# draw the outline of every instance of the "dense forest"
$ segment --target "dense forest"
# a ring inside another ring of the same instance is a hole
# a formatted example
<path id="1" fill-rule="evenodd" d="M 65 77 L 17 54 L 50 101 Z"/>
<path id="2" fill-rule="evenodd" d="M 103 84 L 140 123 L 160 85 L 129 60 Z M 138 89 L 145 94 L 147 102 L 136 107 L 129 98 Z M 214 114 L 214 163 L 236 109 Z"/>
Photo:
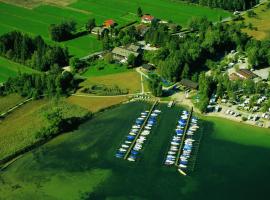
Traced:
<path id="1" fill-rule="evenodd" d="M 37 36 L 33 38 L 27 35 L 17 31 L 13 31 L 0 36 L 0 55 L 7 58 L 23 64 L 37 70 L 42 71 L 55 70 L 59 70 L 63 67 L 68 65 L 69 61 L 69 54 L 67 49 L 59 46 L 51 46 L 45 43 L 41 36 Z"/>
<path id="2" fill-rule="evenodd" d="M 20 74 L 16 77 L 10 78 L 5 82 L 3 87 L 1 87 L 0 91 L 0 95 L 4 95 L 12 93 L 18 93 L 22 96 L 37 98 L 41 96 L 46 96 L 48 97 L 66 95 L 72 91 L 76 88 L 76 83 L 72 74 L 68 72 L 62 73 L 50 73 L 24 74 Z"/>
<path id="3" fill-rule="evenodd" d="M 201 5 L 210 7 L 215 8 L 221 8 L 227 10 L 233 11 L 238 10 L 238 11 L 245 10 L 252 8 L 254 6 L 259 3 L 259 0 L 183 0 L 185 1 L 193 3 L 196 3 Z"/>

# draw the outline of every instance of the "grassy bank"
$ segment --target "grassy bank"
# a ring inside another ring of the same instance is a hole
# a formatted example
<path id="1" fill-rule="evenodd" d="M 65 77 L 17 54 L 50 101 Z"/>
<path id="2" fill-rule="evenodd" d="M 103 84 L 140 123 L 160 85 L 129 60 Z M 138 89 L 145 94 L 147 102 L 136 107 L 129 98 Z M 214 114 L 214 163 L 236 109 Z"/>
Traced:
<path id="1" fill-rule="evenodd" d="M 106 97 L 92 97 L 76 96 L 72 96 L 67 99 L 67 101 L 70 103 L 77 105 L 86 109 L 92 112 L 97 112 L 104 109 L 111 107 L 111 106 L 119 104 L 127 100 L 127 97 L 112 97 L 114 98 Z"/>
<path id="2" fill-rule="evenodd" d="M 187 177 L 180 176 L 175 168 L 169 168 L 162 165 L 173 132 L 175 127 L 176 119 L 180 109 L 176 107 L 170 109 L 163 105 L 158 106 L 162 111 L 159 122 L 146 142 L 139 162 L 133 163 L 117 159 L 113 155 L 128 132 L 136 116 L 145 109 L 149 109 L 150 105 L 142 103 L 132 103 L 118 107 L 100 114 L 93 119 L 80 126 L 78 130 L 61 136 L 53 140 L 42 147 L 24 156 L 8 168 L 1 174 L 0 191 L 3 199 L 28 199 L 30 194 L 34 199 L 96 199 L 180 199 L 188 200 L 195 199 L 220 200 L 235 199 L 263 199 L 270 195 L 268 188 L 269 170 L 270 143 L 268 130 L 256 128 L 220 119 L 212 118 L 206 121 L 201 121 L 202 125 L 200 129 L 204 134 L 199 153 L 195 172 Z"/>
<path id="3" fill-rule="evenodd" d="M 77 106 L 70 104 L 61 101 L 57 103 L 47 100 L 38 100 L 36 101 L 32 101 L 22 106 L 13 112 L 4 119 L 0 124 L 0 160 L 6 157 L 11 155 L 20 150 L 35 143 L 42 138 L 37 134 L 46 130 L 46 134 L 52 131 L 57 131 L 57 127 L 51 124 L 53 119 L 47 117 L 49 111 L 53 109 L 60 109 L 63 119 L 67 119 L 78 118 L 83 117 L 87 112 L 83 109 Z"/>

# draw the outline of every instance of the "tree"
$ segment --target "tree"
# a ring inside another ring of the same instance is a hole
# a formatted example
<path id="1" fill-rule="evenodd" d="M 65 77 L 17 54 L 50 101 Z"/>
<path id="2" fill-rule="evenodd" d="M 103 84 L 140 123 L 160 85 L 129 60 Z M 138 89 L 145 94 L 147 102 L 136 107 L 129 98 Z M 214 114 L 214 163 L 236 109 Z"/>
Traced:
<path id="1" fill-rule="evenodd" d="M 127 63 L 133 67 L 137 66 L 136 65 L 136 56 L 134 54 L 130 54 L 128 57 Z"/>
<path id="2" fill-rule="evenodd" d="M 189 67 L 187 63 L 184 65 L 184 67 L 182 71 L 181 78 L 184 79 L 189 77 Z"/>
<path id="3" fill-rule="evenodd" d="M 148 86 L 153 95 L 157 97 L 161 97 L 163 93 L 162 91 L 162 87 L 161 80 L 159 76 L 155 74 L 153 74 L 149 76 L 148 82 Z"/>
<path id="4" fill-rule="evenodd" d="M 66 21 L 59 24 L 51 24 L 49 27 L 49 32 L 52 40 L 60 42 L 63 41 L 68 40 L 72 38 L 74 33 L 76 32 L 76 22 L 72 20 L 70 21 Z"/>
<path id="5" fill-rule="evenodd" d="M 143 13 L 142 9 L 140 8 L 142 7 L 138 7 L 137 11 L 137 15 L 138 17 L 142 17 Z"/>
<path id="6" fill-rule="evenodd" d="M 249 10 L 248 12 L 247 10 L 247 15 L 250 19 L 251 18 L 256 16 L 256 14 L 253 10 Z"/>
<path id="7" fill-rule="evenodd" d="M 105 53 L 104 59 L 106 62 L 110 64 L 113 63 L 113 57 L 112 53 L 107 53 L 106 55 Z"/>
<path id="8" fill-rule="evenodd" d="M 86 28 L 90 33 L 92 30 L 96 25 L 95 18 L 90 18 L 86 24 Z"/>

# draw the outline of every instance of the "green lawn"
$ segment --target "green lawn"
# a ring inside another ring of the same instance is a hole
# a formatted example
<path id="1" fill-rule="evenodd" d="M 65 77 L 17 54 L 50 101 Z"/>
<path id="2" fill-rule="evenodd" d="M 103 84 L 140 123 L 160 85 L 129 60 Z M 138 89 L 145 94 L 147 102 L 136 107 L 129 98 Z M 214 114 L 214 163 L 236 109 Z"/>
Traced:
<path id="1" fill-rule="evenodd" d="M 88 70 L 82 74 L 82 76 L 87 77 L 93 77 L 106 75 L 118 73 L 129 71 L 131 70 L 126 68 L 128 67 L 124 66 L 126 65 L 114 64 L 109 64 L 104 61 L 98 61 L 93 65 L 89 66 Z"/>
<path id="2" fill-rule="evenodd" d="M 29 195 L 34 199 L 55 199 L 62 200 L 87 199 L 91 200 L 118 199 L 174 199 L 193 200 L 197 199 L 208 200 L 242 200 L 266 199 L 270 194 L 268 187 L 270 176 L 269 170 L 270 166 L 270 137 L 269 130 L 252 127 L 221 119 L 209 118 L 205 121 L 201 121 L 201 130 L 204 134 L 201 143 L 195 170 L 191 175 L 186 177 L 180 176 L 174 167 L 170 168 L 163 165 L 164 158 L 173 132 L 180 109 L 175 107 L 170 109 L 165 105 L 158 106 L 162 111 L 159 122 L 146 142 L 139 161 L 134 164 L 114 157 L 115 152 L 129 131 L 135 119 L 144 109 L 148 109 L 150 105 L 138 103 L 126 104 L 100 114 L 93 119 L 80 126 L 77 131 L 58 137 L 47 144 L 24 156 L 0 174 L 0 194 L 3 199 L 29 199 Z"/>
<path id="3" fill-rule="evenodd" d="M 30 10 L 19 6 L 11 5 L 0 2 L 0 35 L 11 30 L 20 30 L 26 33 L 37 35 L 41 35 L 47 42 L 54 43 L 49 39 L 48 28 L 51 23 L 59 23 L 65 20 L 74 19 L 78 24 L 78 28 L 82 28 L 88 19 L 94 17 L 98 24 L 102 24 L 104 20 L 112 18 L 120 25 L 127 24 L 127 23 L 138 19 L 136 13 L 138 6 L 141 6 L 145 13 L 150 13 L 160 18 L 174 21 L 184 26 L 191 17 L 196 16 L 206 16 L 213 20 L 218 20 L 220 16 L 225 17 L 230 15 L 230 13 L 219 9 L 212 9 L 195 5 L 190 5 L 180 2 L 174 2 L 170 0 L 157 0 L 153 1 L 143 0 L 102 0 L 98 1 L 94 0 L 78 0 L 77 2 L 67 7 L 59 7 L 51 5 L 43 5 Z M 99 51 L 101 50 L 101 44 L 93 37 L 86 36 L 62 43 L 63 44 L 69 47 L 71 54 L 78 56 L 85 56 L 92 52 Z"/>
<path id="4" fill-rule="evenodd" d="M 9 77 L 13 77 L 17 75 L 19 71 L 22 73 L 32 73 L 37 72 L 37 71 L 25 66 L 18 63 L 14 62 L 2 57 L 0 57 L 0 83 L 6 81 Z"/>

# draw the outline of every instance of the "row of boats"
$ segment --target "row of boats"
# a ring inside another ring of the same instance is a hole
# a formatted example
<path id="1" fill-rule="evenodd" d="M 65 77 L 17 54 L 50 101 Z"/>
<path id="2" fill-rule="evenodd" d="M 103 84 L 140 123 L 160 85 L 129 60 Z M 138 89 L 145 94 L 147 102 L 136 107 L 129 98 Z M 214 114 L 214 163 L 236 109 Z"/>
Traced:
<path id="1" fill-rule="evenodd" d="M 184 145 L 180 155 L 180 157 L 178 165 L 180 169 L 181 170 L 179 171 L 184 173 L 185 169 L 189 166 L 188 165 L 193 149 L 194 149 L 194 144 L 195 140 L 194 139 L 194 135 L 195 131 L 199 128 L 198 124 L 198 120 L 196 117 L 192 117 L 191 120 L 190 124 L 188 125 L 188 129 L 186 135 L 186 136 L 184 139 Z"/>
<path id="2" fill-rule="evenodd" d="M 158 115 L 162 112 L 161 111 L 156 109 L 152 113 L 148 113 L 151 112 L 147 110 L 141 113 L 140 117 L 139 117 L 135 120 L 135 124 L 132 127 L 129 133 L 126 137 L 126 139 L 122 145 L 121 143 L 121 145 L 117 152 L 115 156 L 118 158 L 124 158 L 128 150 L 131 146 L 132 145 L 134 145 L 131 150 L 129 155 L 127 159 L 128 161 L 132 161 L 134 162 L 138 158 L 139 152 L 142 148 L 143 145 L 146 140 L 146 137 L 149 135 L 154 124 L 156 124 Z M 150 115 L 144 127 L 142 127 L 148 115 Z M 133 141 L 136 140 L 135 142 Z"/>
<path id="3" fill-rule="evenodd" d="M 179 120 L 178 121 L 177 126 L 175 130 L 175 133 L 170 143 L 170 147 L 168 152 L 167 153 L 165 161 L 165 165 L 171 165 L 175 164 L 178 151 L 179 151 L 180 145 L 183 138 L 182 138 L 184 133 L 185 125 L 186 127 L 187 120 L 189 116 L 189 112 L 185 110 L 184 110 Z"/>

